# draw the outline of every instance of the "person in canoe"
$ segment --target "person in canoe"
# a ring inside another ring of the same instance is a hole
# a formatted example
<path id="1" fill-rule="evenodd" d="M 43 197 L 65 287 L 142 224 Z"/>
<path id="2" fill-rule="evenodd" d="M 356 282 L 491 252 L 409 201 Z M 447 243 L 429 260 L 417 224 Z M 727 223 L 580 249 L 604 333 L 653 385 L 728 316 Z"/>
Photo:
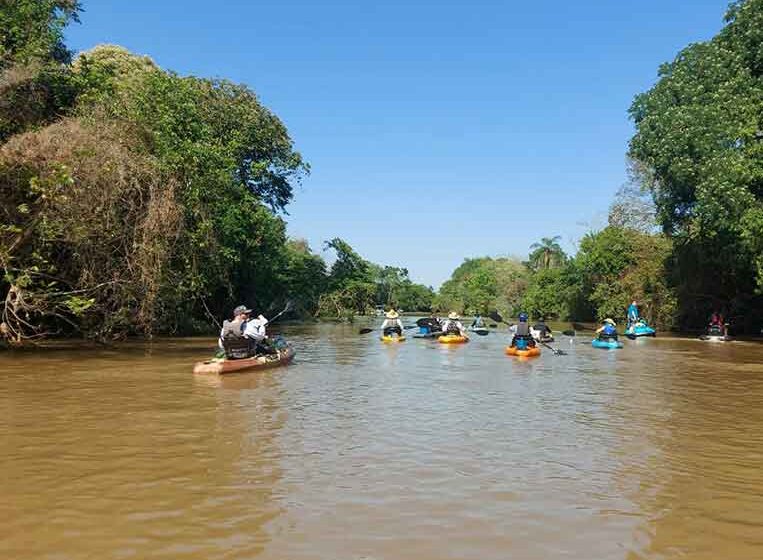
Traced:
<path id="1" fill-rule="evenodd" d="M 553 338 L 552 331 L 545 322 L 545 318 L 541 318 L 532 326 L 531 333 L 536 340 L 541 341 Z"/>
<path id="2" fill-rule="evenodd" d="M 638 307 L 637 303 L 638 302 L 634 300 L 630 305 L 627 310 L 627 322 L 628 328 L 636 324 L 640 320 Z"/>
<path id="3" fill-rule="evenodd" d="M 251 319 L 252 310 L 240 304 L 234 309 L 232 321 L 224 321 L 219 340 L 219 346 L 227 359 L 242 359 L 260 355 L 268 355 L 278 353 L 267 337 L 266 331 L 267 319 L 260 314 L 256 319 Z"/>
<path id="4" fill-rule="evenodd" d="M 250 356 L 250 342 L 243 336 L 252 310 L 243 305 L 238 305 L 233 312 L 233 319 L 230 321 L 224 321 L 219 338 L 219 346 L 225 357 L 229 359 L 242 359 Z"/>
<path id="5" fill-rule="evenodd" d="M 424 319 L 416 323 L 426 329 L 426 334 L 437 333 L 442 331 L 441 320 L 437 316 L 434 310 L 429 317 Z"/>
<path id="6" fill-rule="evenodd" d="M 511 344 L 512 347 L 517 347 L 521 349 L 531 348 L 536 346 L 536 342 L 531 333 L 531 328 L 529 324 L 529 317 L 527 313 L 523 312 L 518 315 L 519 323 L 511 327 L 514 334 Z"/>
<path id="7" fill-rule="evenodd" d="M 254 355 L 268 355 L 278 353 L 267 336 L 266 326 L 270 323 L 261 313 L 257 318 L 248 320 L 244 330 L 244 337 L 254 343 Z"/>
<path id="8" fill-rule="evenodd" d="M 396 333 L 399 338 L 403 335 L 403 325 L 399 317 L 399 314 L 393 308 L 385 314 L 385 320 L 382 324 L 381 329 L 384 336 L 391 336 Z"/>
<path id="9" fill-rule="evenodd" d="M 483 318 L 479 315 L 477 315 L 474 319 L 471 325 L 472 330 L 473 329 L 482 329 L 486 328 Z"/>
<path id="10" fill-rule="evenodd" d="M 615 321 L 610 318 L 606 318 L 603 322 L 602 326 L 595 331 L 599 339 L 599 340 L 608 341 L 618 341 L 618 336 Z"/>
<path id="11" fill-rule="evenodd" d="M 711 316 L 709 322 L 708 332 L 722 332 L 724 337 L 728 335 L 727 329 L 723 314 L 716 310 Z"/>
<path id="12" fill-rule="evenodd" d="M 464 327 L 460 320 L 459 314 L 455 312 L 451 312 L 442 327 L 442 330 L 444 337 L 449 335 L 467 337 L 466 332 Z"/>

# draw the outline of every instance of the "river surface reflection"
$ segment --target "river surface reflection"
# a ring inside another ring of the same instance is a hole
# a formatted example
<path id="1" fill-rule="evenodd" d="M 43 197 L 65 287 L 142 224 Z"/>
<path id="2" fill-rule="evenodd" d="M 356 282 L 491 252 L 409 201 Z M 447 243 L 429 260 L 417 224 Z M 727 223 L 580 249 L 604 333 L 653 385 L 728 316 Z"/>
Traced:
<path id="1" fill-rule="evenodd" d="M 224 378 L 192 375 L 193 362 L 205 357 L 214 341 L 191 338 L 109 349 L 0 353 L 0 518 L 0 559 L 183 558 L 187 559 L 501 559 L 763 559 L 763 345 L 747 342 L 719 345 L 669 338 L 628 342 L 622 351 L 601 351 L 564 336 L 557 344 L 569 354 L 521 361 L 503 356 L 504 336 L 493 333 L 458 348 L 412 339 L 401 345 L 382 345 L 373 335 L 357 336 L 357 326 L 303 325 L 284 327 L 299 354 L 291 367 Z"/>

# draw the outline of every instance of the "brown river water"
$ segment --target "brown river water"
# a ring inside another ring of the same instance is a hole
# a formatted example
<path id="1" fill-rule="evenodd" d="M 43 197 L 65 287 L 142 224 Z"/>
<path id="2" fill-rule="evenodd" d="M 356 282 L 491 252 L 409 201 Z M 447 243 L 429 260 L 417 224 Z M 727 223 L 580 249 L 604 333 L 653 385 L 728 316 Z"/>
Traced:
<path id="1" fill-rule="evenodd" d="M 661 559 L 756 560 L 763 558 L 763 345 L 751 342 L 715 344 L 671 337 L 628 342 L 622 351 L 593 350 L 581 336 L 556 343 L 569 354 L 523 361 L 503 355 L 506 335 L 493 333 L 456 348 L 413 338 L 401 345 L 382 345 L 373 334 L 357 336 L 357 326 L 314 325 L 283 327 L 299 353 L 291 367 L 224 378 L 192 375 L 193 363 L 209 355 L 210 339 L 184 339 L 103 349 L 0 353 L 0 559 L 305 559 L 348 560 Z"/>

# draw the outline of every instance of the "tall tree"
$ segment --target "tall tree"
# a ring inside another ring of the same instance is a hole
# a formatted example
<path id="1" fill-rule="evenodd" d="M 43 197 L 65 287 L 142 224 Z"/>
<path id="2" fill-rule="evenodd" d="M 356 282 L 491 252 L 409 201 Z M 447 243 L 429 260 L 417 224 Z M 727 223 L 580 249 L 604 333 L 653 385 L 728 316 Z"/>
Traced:
<path id="1" fill-rule="evenodd" d="M 545 270 L 563 265 L 566 260 L 566 255 L 559 244 L 561 236 L 555 236 L 550 238 L 546 237 L 542 238 L 540 242 L 535 243 L 530 247 L 531 251 L 529 258 L 529 262 L 531 267 L 536 270 L 542 269 Z"/>
<path id="2" fill-rule="evenodd" d="M 630 111 L 637 130 L 630 144 L 630 157 L 639 164 L 642 182 L 652 193 L 657 209 L 657 218 L 664 231 L 675 238 L 675 272 L 683 320 L 696 325 L 702 324 L 713 307 L 724 306 L 727 314 L 738 315 L 742 322 L 751 322 L 763 308 L 763 300 L 759 295 L 763 288 L 763 88 L 763 0 L 744 0 L 733 3 L 727 14 L 725 28 L 710 41 L 691 45 L 680 52 L 674 61 L 661 67 L 657 84 L 649 91 L 636 97 Z"/>

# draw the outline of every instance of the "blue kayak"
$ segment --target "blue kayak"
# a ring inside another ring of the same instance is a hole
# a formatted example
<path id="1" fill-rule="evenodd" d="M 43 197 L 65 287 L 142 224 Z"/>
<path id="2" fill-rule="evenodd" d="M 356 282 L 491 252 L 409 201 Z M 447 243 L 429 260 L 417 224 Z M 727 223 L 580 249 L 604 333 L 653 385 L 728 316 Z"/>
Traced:
<path id="1" fill-rule="evenodd" d="M 633 325 L 626 330 L 625 333 L 628 338 L 634 339 L 640 337 L 656 337 L 656 331 L 645 323 L 640 322 L 634 325 Z"/>
<path id="2" fill-rule="evenodd" d="M 618 349 L 623 348 L 623 343 L 616 340 L 606 340 L 594 339 L 592 342 L 592 346 L 596 348 L 607 349 Z"/>

